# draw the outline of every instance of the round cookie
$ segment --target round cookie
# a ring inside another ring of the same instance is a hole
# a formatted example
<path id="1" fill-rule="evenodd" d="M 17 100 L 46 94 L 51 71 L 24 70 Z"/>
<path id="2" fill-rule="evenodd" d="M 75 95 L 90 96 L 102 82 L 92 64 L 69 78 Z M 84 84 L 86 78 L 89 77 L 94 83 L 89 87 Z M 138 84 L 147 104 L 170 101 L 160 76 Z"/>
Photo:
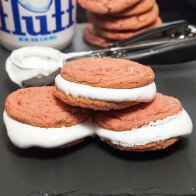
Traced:
<path id="1" fill-rule="evenodd" d="M 120 12 L 124 10 L 129 7 L 133 6 L 141 0 L 138 0 L 104 0 L 78 0 L 78 4 L 79 3 L 81 7 L 94 13 L 101 14 L 106 14 Z"/>
<path id="2" fill-rule="evenodd" d="M 23 123 L 24 123 L 39 127 L 50 128 L 66 126 L 67 127 L 75 125 L 84 121 L 89 117 L 88 111 L 78 108 L 69 106 L 64 104 L 57 99 L 53 95 L 54 87 L 31 87 L 33 88 L 20 89 L 14 92 L 7 97 L 5 104 L 5 108 L 10 117 Z"/>
<path id="3" fill-rule="evenodd" d="M 106 38 L 104 39 L 117 40 L 121 40 L 130 38 L 135 36 L 151 28 L 157 27 L 162 25 L 162 22 L 160 18 L 156 18 L 158 19 L 154 23 L 149 26 L 145 27 L 140 30 L 136 31 L 111 31 L 99 28 L 96 28 L 95 26 L 95 30 L 96 34 L 100 36 Z"/>
<path id="4" fill-rule="evenodd" d="M 108 112 L 98 112 L 95 117 L 95 121 L 97 124 L 96 130 L 96 134 L 110 145 L 120 150 L 129 151 L 154 151 L 163 149 L 168 147 L 178 141 L 180 137 L 185 136 L 190 134 L 192 130 L 192 123 L 190 118 L 186 111 L 182 107 L 181 103 L 177 99 L 157 93 L 155 98 L 152 102 L 146 103 L 141 103 L 135 106 L 121 110 L 117 111 L 112 110 Z"/>
<path id="5" fill-rule="evenodd" d="M 83 58 L 66 63 L 64 67 L 61 70 L 61 74 L 56 77 L 55 81 L 56 85 L 56 89 L 54 95 L 61 100 L 66 103 L 74 106 L 78 106 L 86 108 L 90 108 L 96 110 L 102 110 L 119 109 L 128 107 L 136 104 L 139 102 L 146 102 L 150 101 L 154 98 L 156 91 L 156 86 L 154 82 L 154 74 L 151 68 L 132 61 L 122 59 L 106 58 Z"/>
<path id="6" fill-rule="evenodd" d="M 24 148 L 33 146 L 37 146 L 49 148 L 56 147 L 64 145 L 69 146 L 92 134 L 88 125 L 86 121 L 90 116 L 89 111 L 81 108 L 66 105 L 59 100 L 53 95 L 54 87 L 32 87 L 30 88 L 20 89 L 10 94 L 7 98 L 5 104 L 4 120 L 8 133 L 8 135 L 13 143 L 19 147 Z"/>
<path id="7" fill-rule="evenodd" d="M 83 32 L 84 37 L 85 41 L 93 45 L 100 47 L 109 47 L 112 43 L 111 41 L 104 38 L 96 34 L 92 25 L 87 25 L 89 26 L 86 26 Z"/>
<path id="8" fill-rule="evenodd" d="M 121 17 L 117 18 L 109 16 L 103 15 L 105 16 L 93 14 L 92 12 L 87 12 L 87 17 L 89 21 L 93 26 L 104 29 L 110 30 L 114 30 L 121 31 L 126 30 L 135 31 L 145 27 L 155 22 L 158 17 L 159 13 L 159 9 L 157 5 L 155 4 L 152 9 L 145 13 L 140 15 L 128 17 Z"/>
<path id="9" fill-rule="evenodd" d="M 115 17 L 122 17 L 133 16 L 142 14 L 150 10 L 154 5 L 156 1 L 157 0 L 142 0 L 135 5 L 122 11 L 123 12 L 113 14 L 112 16 Z"/>

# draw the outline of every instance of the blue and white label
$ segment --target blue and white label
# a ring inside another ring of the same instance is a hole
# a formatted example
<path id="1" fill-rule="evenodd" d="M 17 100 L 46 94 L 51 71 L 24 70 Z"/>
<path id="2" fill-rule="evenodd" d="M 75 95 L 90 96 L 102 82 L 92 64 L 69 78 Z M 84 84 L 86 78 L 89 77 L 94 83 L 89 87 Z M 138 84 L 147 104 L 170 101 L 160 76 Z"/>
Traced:
<path id="1" fill-rule="evenodd" d="M 14 36 L 16 36 L 18 42 L 33 43 L 54 42 L 55 43 L 59 39 L 63 41 L 62 35 L 65 40 L 74 36 L 69 34 L 74 34 L 75 18 L 76 0 L 0 0 L 0 34 L 2 42 L 4 42 L 3 37 L 8 34 L 13 42 Z M 51 43 L 47 46 L 52 46 Z M 26 46 L 27 44 L 23 44 Z"/>

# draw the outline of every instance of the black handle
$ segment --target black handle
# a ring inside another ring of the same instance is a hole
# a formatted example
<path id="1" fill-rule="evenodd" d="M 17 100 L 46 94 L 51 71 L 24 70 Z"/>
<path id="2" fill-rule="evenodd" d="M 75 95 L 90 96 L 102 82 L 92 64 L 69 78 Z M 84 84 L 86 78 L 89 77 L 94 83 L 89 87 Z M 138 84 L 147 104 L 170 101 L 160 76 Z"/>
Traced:
<path id="1" fill-rule="evenodd" d="M 190 38 L 192 39 L 180 40 L 178 42 L 174 44 L 166 44 L 162 45 L 152 48 L 134 52 L 127 53 L 123 55 L 123 59 L 124 58 L 146 64 L 169 64 L 182 63 L 184 62 L 196 60 L 196 38 Z"/>
<path id="2" fill-rule="evenodd" d="M 180 21 L 176 21 L 165 23 L 162 26 L 150 29 L 140 34 L 128 39 L 117 42 L 116 42 L 109 48 L 119 46 L 125 46 L 129 45 L 143 41 L 150 40 L 150 39 L 159 38 L 159 37 L 163 38 L 163 36 L 169 37 L 169 36 L 173 34 L 175 35 L 179 33 L 182 34 L 186 33 L 186 28 L 188 25 L 188 24 L 186 20 L 178 20 Z"/>
<path id="3" fill-rule="evenodd" d="M 55 78 L 60 72 L 60 67 L 59 69 L 47 76 L 35 77 L 32 78 L 27 80 L 22 81 L 22 87 L 26 87 L 41 86 L 53 86 L 55 83 Z"/>

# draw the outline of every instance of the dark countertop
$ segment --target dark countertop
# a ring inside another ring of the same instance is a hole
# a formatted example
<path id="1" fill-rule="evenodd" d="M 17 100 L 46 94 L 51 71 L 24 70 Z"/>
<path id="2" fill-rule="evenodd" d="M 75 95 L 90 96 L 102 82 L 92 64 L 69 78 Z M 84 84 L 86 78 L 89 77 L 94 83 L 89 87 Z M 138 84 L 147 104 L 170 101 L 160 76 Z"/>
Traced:
<path id="1" fill-rule="evenodd" d="M 174 146 L 164 151 L 159 152 L 141 153 L 127 153 L 114 150 L 103 143 L 97 138 L 87 139 L 84 143 L 69 149 L 57 149 L 53 150 L 35 149 L 20 150 L 13 146 L 7 137 L 5 127 L 1 118 L 0 119 L 0 196 L 19 196 L 23 195 L 32 196 L 42 195 L 45 196 L 62 194 L 63 195 L 118 195 L 196 195 L 196 133 L 194 129 L 191 136 L 182 140 Z M 196 61 L 177 65 L 153 66 L 156 76 L 156 81 L 159 92 L 174 96 L 180 99 L 184 107 L 189 113 L 192 118 L 194 126 L 196 121 Z M 0 108 L 1 117 L 4 110 L 4 100 L 7 95 L 17 88 L 17 87 L 10 82 L 6 74 L 4 65 L 6 59 L 10 53 L 0 46 L 0 91 L 1 95 Z M 90 47 L 82 41 L 81 33 L 82 25 L 78 25 L 77 34 L 72 45 L 65 51 L 75 51 L 88 50 Z"/>

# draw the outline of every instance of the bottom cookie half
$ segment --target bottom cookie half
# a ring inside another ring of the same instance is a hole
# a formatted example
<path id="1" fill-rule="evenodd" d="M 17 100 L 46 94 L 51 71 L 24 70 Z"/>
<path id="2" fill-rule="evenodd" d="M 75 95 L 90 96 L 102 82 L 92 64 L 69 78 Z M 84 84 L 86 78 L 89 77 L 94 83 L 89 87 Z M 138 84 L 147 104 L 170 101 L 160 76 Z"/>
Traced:
<path id="1" fill-rule="evenodd" d="M 107 111 L 113 109 L 121 109 L 125 108 L 138 104 L 138 102 L 132 102 L 134 101 L 128 102 L 111 102 L 95 100 L 90 99 L 86 98 L 78 97 L 74 97 L 70 95 L 67 95 L 62 92 L 56 88 L 54 92 L 54 95 L 62 101 L 70 105 L 75 106 L 79 106 L 83 108 L 89 108 L 95 110 L 102 110 Z"/>
<path id="2" fill-rule="evenodd" d="M 114 144 L 109 140 L 104 140 L 107 144 L 116 149 L 123 151 L 127 151 L 140 152 L 151 151 L 155 151 L 162 150 L 174 144 L 180 140 L 179 136 L 178 138 L 172 138 L 164 141 L 160 141 L 151 143 L 144 145 L 137 145 L 130 147 L 125 147 L 120 145 Z"/>

